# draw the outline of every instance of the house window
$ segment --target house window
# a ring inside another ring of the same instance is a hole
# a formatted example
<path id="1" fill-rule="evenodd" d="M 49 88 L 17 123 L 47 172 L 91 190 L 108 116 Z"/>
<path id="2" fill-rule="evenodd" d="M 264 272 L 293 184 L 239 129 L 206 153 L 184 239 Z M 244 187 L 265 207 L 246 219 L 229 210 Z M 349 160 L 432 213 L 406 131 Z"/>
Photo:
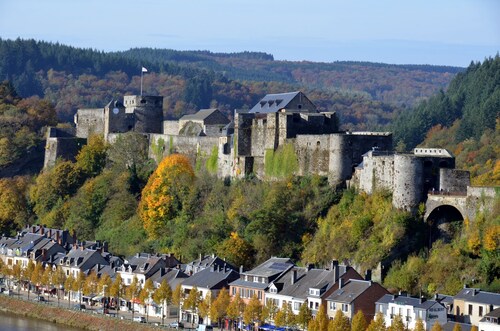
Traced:
<path id="1" fill-rule="evenodd" d="M 315 302 L 315 309 L 318 310 L 319 308 L 319 303 L 317 302 Z"/>
<path id="2" fill-rule="evenodd" d="M 292 309 L 296 310 L 299 310 L 300 308 L 300 302 L 294 302 L 293 306 L 294 308 Z"/>
<path id="3" fill-rule="evenodd" d="M 262 298 L 262 292 L 260 291 L 258 291 L 257 294 L 259 300 L 263 299 Z"/>
<path id="4" fill-rule="evenodd" d="M 479 316 L 483 316 L 483 307 L 481 306 L 479 306 Z"/>
<path id="5" fill-rule="evenodd" d="M 275 288 L 271 288 L 270 291 L 270 293 L 277 293 L 277 289 Z"/>
<path id="6" fill-rule="evenodd" d="M 309 308 L 312 309 L 313 309 L 313 302 L 309 302 Z"/>
<path id="7" fill-rule="evenodd" d="M 259 278 L 260 277 L 254 276 L 253 281 L 254 282 L 258 282 Z"/>
<path id="8" fill-rule="evenodd" d="M 235 296 L 236 294 L 236 289 L 234 286 L 232 289 L 232 295 Z"/>
<path id="9" fill-rule="evenodd" d="M 473 313 L 473 307 L 470 303 L 468 306 L 468 315 L 472 315 Z"/>
<path id="10" fill-rule="evenodd" d="M 330 302 L 330 310 L 335 310 L 335 302 Z"/>
<path id="11" fill-rule="evenodd" d="M 395 313 L 395 308 L 393 307 L 391 307 L 391 313 L 390 318 L 392 319 L 394 317 Z"/>
<path id="12" fill-rule="evenodd" d="M 344 312 L 348 312 L 349 308 L 348 304 L 342 304 L 342 311 Z"/>

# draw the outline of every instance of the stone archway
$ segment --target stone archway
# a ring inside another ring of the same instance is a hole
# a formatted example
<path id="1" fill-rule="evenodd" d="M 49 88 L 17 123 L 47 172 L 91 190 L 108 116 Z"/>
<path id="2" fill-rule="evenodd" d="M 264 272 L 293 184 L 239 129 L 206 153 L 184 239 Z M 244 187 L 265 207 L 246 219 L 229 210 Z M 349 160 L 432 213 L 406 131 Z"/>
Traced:
<path id="1" fill-rule="evenodd" d="M 426 222 L 428 227 L 428 242 L 429 248 L 436 240 L 440 239 L 446 242 L 451 241 L 457 232 L 461 230 L 462 225 L 465 218 L 459 210 L 455 206 L 449 205 L 439 205 L 430 212 L 426 218 Z"/>

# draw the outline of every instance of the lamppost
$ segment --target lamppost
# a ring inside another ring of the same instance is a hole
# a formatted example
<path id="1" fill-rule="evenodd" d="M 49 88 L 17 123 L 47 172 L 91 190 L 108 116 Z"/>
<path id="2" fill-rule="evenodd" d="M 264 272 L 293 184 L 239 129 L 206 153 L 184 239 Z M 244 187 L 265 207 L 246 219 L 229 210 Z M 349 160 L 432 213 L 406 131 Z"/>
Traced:
<path id="1" fill-rule="evenodd" d="M 107 299 L 106 291 L 108 286 L 109 285 L 103 285 L 103 295 L 104 299 L 103 306 L 103 315 L 105 314 Z"/>

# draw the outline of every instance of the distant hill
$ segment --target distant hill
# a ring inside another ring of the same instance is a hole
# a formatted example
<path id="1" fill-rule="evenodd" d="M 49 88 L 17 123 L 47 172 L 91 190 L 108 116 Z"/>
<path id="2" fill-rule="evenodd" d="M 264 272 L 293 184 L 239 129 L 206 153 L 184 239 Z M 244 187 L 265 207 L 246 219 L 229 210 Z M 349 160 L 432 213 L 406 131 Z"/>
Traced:
<path id="1" fill-rule="evenodd" d="M 500 58 L 498 55 L 482 62 L 472 63 L 465 71 L 460 73 L 452 80 L 447 91 L 441 91 L 416 107 L 414 111 L 401 114 L 395 121 L 393 125 L 395 141 L 409 149 L 417 146 L 446 148 L 456 155 L 458 168 L 470 170 L 475 184 L 492 185 L 500 185 L 500 162 L 498 158 L 500 154 Z"/>
<path id="2" fill-rule="evenodd" d="M 80 49 L 64 45 L 32 40 L 0 40 L 0 80 L 9 80 L 21 97 L 36 95 L 47 98 L 53 102 L 60 120 L 71 121 L 76 109 L 83 107 L 101 107 L 109 100 L 126 94 L 139 93 L 141 65 L 149 70 L 144 76 L 144 90 L 146 94 L 156 94 L 165 96 L 165 116 L 173 118 L 206 107 L 217 107 L 229 115 L 236 109 L 252 107 L 264 94 L 302 90 L 318 105 L 319 109 L 337 111 L 345 128 L 360 129 L 375 129 L 387 126 L 394 116 L 420 101 L 426 99 L 441 89 L 445 89 L 453 77 L 464 69 L 455 67 L 404 65 L 395 65 L 360 62 L 342 62 L 328 63 L 277 61 L 270 54 L 255 52 L 246 52 L 226 54 L 203 51 L 180 51 L 160 49 L 138 48 L 123 52 L 106 53 L 90 49 Z"/>

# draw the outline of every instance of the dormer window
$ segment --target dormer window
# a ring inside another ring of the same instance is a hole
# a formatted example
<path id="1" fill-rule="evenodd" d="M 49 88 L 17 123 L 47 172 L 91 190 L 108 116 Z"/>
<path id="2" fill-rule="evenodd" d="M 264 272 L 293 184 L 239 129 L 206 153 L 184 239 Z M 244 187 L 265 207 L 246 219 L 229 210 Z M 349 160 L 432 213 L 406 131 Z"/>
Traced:
<path id="1" fill-rule="evenodd" d="M 309 295 L 315 296 L 319 296 L 320 294 L 320 290 L 318 289 L 310 288 L 309 291 Z"/>
<path id="2" fill-rule="evenodd" d="M 270 289 L 270 293 L 277 293 L 277 289 L 275 287 L 271 287 Z"/>

